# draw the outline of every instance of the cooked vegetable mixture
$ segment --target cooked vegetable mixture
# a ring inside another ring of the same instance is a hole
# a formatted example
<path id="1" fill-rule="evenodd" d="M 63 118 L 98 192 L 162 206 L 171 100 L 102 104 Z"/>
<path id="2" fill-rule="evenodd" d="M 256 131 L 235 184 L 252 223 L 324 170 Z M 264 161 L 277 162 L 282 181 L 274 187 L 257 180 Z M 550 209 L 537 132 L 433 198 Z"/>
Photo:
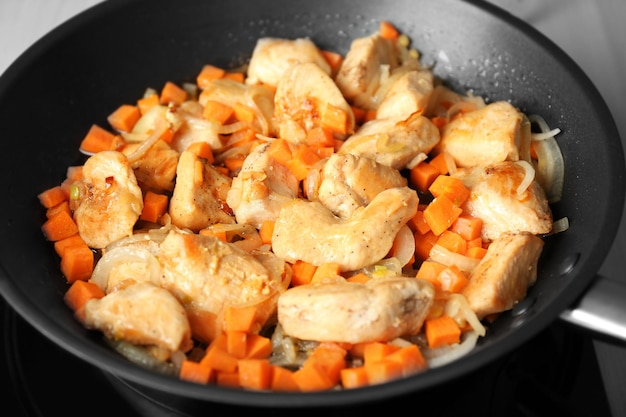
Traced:
<path id="1" fill-rule="evenodd" d="M 443 85 L 421 62 L 409 39 L 386 21 L 375 34 L 354 40 L 345 56 L 318 47 L 309 39 L 260 38 L 246 67 L 239 71 L 208 65 L 201 68 L 194 83 L 167 82 L 160 90 L 150 88 L 132 104 L 122 104 L 109 115 L 107 127 L 93 125 L 80 143 L 85 165 L 68 167 L 66 180 L 38 195 L 48 217 L 41 229 L 60 257 L 60 268 L 69 285 L 64 299 L 82 325 L 102 333 L 115 349 L 134 362 L 188 381 L 257 390 L 298 391 L 349 389 L 388 381 L 443 365 L 471 351 L 492 320 L 524 298 L 535 278 L 545 235 L 565 230 L 564 220 L 554 223 L 549 205 L 560 198 L 563 173 L 562 158 L 552 130 L 537 116 L 527 116 L 507 101 L 487 102 L 481 97 L 455 92 Z"/>

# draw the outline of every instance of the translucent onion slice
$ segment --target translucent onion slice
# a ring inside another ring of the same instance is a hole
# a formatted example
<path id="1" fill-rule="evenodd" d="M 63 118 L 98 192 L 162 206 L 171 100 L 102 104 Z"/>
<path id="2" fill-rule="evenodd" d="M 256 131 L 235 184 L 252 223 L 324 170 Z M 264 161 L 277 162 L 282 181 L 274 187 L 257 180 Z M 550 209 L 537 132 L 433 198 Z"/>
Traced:
<path id="1" fill-rule="evenodd" d="M 460 269 L 464 271 L 473 271 L 481 260 L 466 256 L 453 252 L 438 244 L 435 244 L 431 250 L 429 256 L 432 260 L 448 266 L 455 265 Z"/>
<path id="2" fill-rule="evenodd" d="M 423 349 L 423 354 L 428 364 L 428 368 L 435 368 L 452 362 L 466 355 L 473 350 L 479 337 L 479 336 L 474 330 L 463 333 L 461 341 L 459 344 L 444 346 L 433 349 Z"/>
<path id="3" fill-rule="evenodd" d="M 412 258 L 415 252 L 415 239 L 413 233 L 410 228 L 405 224 L 399 231 L 394 241 L 391 252 L 392 256 L 396 258 L 400 263 L 403 266 L 407 265 Z"/>
<path id="4" fill-rule="evenodd" d="M 554 136 L 549 136 L 549 132 L 560 133 L 559 129 L 550 129 L 544 119 L 537 115 L 532 115 L 528 117 L 531 122 L 536 123 L 542 133 L 541 140 L 533 140 L 533 148 L 538 156 L 536 174 L 537 180 L 545 191 L 549 203 L 555 203 L 561 200 L 564 179 L 564 160 L 559 146 Z"/>
<path id="5" fill-rule="evenodd" d="M 161 267 L 156 257 L 148 250 L 142 247 L 134 246 L 120 246 L 107 251 L 97 263 L 92 274 L 90 281 L 99 286 L 103 291 L 107 292 L 109 276 L 114 267 L 122 263 L 139 262 L 143 262 L 148 265 L 150 273 L 148 280 L 157 285 L 159 284 L 161 272 Z"/>
<path id="6" fill-rule="evenodd" d="M 483 336 L 486 334 L 486 330 L 470 306 L 466 298 L 461 294 L 450 294 L 448 299 L 444 307 L 444 314 L 454 318 L 462 328 L 467 322 L 471 327 L 479 336 Z"/>
<path id="7" fill-rule="evenodd" d="M 525 173 L 524 177 L 518 186 L 516 192 L 518 197 L 522 197 L 535 178 L 535 170 L 530 163 L 524 160 L 520 160 L 515 162 L 516 164 L 520 166 L 524 169 Z"/>

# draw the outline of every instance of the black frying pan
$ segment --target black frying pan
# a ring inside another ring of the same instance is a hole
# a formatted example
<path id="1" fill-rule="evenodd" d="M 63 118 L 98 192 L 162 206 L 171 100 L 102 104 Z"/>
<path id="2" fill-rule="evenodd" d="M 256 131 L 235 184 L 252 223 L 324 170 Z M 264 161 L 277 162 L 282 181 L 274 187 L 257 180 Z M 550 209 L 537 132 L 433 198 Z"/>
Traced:
<path id="1" fill-rule="evenodd" d="M 502 10 L 478 1 L 279 0 L 275 1 L 231 0 L 225 1 L 109 0 L 68 21 L 35 44 L 6 71 L 0 80 L 0 123 L 4 149 L 1 170 L 3 202 L 0 206 L 2 249 L 0 253 L 0 291 L 9 304 L 40 332 L 81 359 L 131 382 L 186 398 L 235 404 L 276 407 L 355 404 L 422 390 L 453 379 L 485 365 L 532 338 L 574 304 L 593 281 L 615 237 L 624 202 L 624 159 L 618 132 L 606 106 L 596 89 L 573 61 L 544 36 Z M 352 39 L 373 33 L 381 19 L 390 20 L 413 39 L 426 64 L 433 64 L 436 75 L 456 91 L 468 90 L 492 100 L 509 100 L 524 112 L 541 114 L 551 126 L 563 129 L 558 138 L 565 158 L 566 175 L 562 201 L 553 206 L 554 218 L 569 217 L 570 229 L 547 239 L 540 263 L 538 280 L 525 302 L 496 321 L 473 352 L 454 363 L 402 380 L 362 389 L 304 394 L 251 392 L 189 383 L 138 368 L 109 348 L 99 334 L 83 329 L 61 299 L 68 286 L 59 271 L 59 260 L 40 230 L 45 215 L 35 195 L 63 180 L 66 167 L 83 163 L 77 144 L 93 122 L 105 126 L 105 117 L 121 103 L 131 102 L 149 86 L 159 89 L 167 80 L 191 82 L 204 63 L 228 66 L 239 64 L 249 56 L 257 39 L 263 36 L 310 37 L 321 47 L 345 53 Z"/>

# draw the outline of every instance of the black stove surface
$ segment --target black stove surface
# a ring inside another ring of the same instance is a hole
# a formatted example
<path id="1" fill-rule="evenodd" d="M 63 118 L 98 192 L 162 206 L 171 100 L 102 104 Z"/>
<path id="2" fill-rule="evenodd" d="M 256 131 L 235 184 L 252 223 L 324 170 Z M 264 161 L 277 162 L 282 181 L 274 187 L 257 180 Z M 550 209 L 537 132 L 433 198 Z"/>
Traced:
<path id="1" fill-rule="evenodd" d="M 406 409 L 428 416 L 478 416 L 536 417 L 544 416 L 579 417 L 611 416 L 591 337 L 562 324 L 556 323 L 513 353 L 467 376 L 427 391 L 366 405 L 327 409 L 323 409 L 324 414 L 330 416 L 343 416 L 361 412 Z M 160 417 L 197 416 L 220 416 L 241 412 L 252 411 L 257 415 L 281 416 L 306 411 L 290 409 L 254 409 L 185 399 L 124 381 L 73 356 L 47 339 L 22 319 L 0 297 L 2 343 L 0 347 L 0 378 L 8 391 L 3 392 L 2 408 L 6 410 L 16 410 L 14 416 L 65 416 L 112 415 Z M 320 410 L 308 410 L 318 415 Z"/>

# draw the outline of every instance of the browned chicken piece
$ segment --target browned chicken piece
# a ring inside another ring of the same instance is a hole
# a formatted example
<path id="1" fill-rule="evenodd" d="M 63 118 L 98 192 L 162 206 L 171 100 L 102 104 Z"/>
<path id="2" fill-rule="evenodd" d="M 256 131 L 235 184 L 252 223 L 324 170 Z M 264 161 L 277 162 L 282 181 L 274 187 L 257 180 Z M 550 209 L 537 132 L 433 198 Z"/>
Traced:
<path id="1" fill-rule="evenodd" d="M 85 304 L 84 311 L 84 323 L 87 328 L 100 330 L 109 338 L 113 340 L 123 340 L 133 344 L 159 347 L 171 353 L 177 351 L 187 351 L 192 348 L 191 331 L 185 310 L 179 301 L 168 291 L 158 286 L 148 282 L 138 282 L 108 294 L 100 299 L 92 299 Z"/>
<path id="2" fill-rule="evenodd" d="M 191 320 L 194 336 L 206 342 L 212 340 L 222 329 L 222 321 L 224 308 L 229 305 L 241 305 L 255 303 L 263 304 L 264 308 L 260 309 L 257 318 L 262 323 L 274 312 L 278 295 L 284 290 L 285 284 L 283 277 L 286 272 L 284 262 L 269 253 L 263 253 L 256 257 L 234 245 L 222 241 L 212 236 L 187 233 L 172 230 L 162 243 L 159 258 L 163 268 L 161 286 L 169 290 L 183 303 Z"/>
<path id="3" fill-rule="evenodd" d="M 350 154 L 333 154 L 326 163 L 322 171 L 322 177 L 318 192 L 318 200 L 336 215 L 342 218 L 349 218 L 357 208 L 367 206 L 375 196 L 386 189 L 407 186 L 407 179 L 402 176 L 398 170 L 378 163 L 371 158 L 358 156 Z"/>
<path id="4" fill-rule="evenodd" d="M 525 297 L 528 289 L 537 279 L 537 265 L 544 243 L 542 239 L 530 233 L 505 233 L 491 243 L 485 256 L 471 274 L 468 285 L 464 289 L 462 293 L 467 299 L 470 306 L 479 319 L 508 310 Z"/>
<path id="5" fill-rule="evenodd" d="M 385 190 L 376 195 L 368 205 L 355 211 L 351 217 L 343 219 L 336 216 L 319 202 L 296 199 L 283 207 L 275 224 L 272 239 L 272 249 L 276 255 L 290 262 L 301 260 L 317 265 L 329 262 L 337 263 L 342 271 L 353 271 L 373 264 L 381 260 L 389 251 L 398 232 L 416 213 L 419 199 L 415 191 L 407 187 L 400 187 Z"/>
<path id="6" fill-rule="evenodd" d="M 311 62 L 293 65 L 283 76 L 278 83 L 274 99 L 274 115 L 273 124 L 279 132 L 279 136 L 295 144 L 303 143 L 306 138 L 307 132 L 316 127 L 323 126 L 324 112 L 329 111 L 328 107 L 342 110 L 348 116 L 344 128 L 334 132 L 339 139 L 343 139 L 354 132 L 355 120 L 352 109 L 331 77 L 317 65 Z"/>
<path id="7" fill-rule="evenodd" d="M 483 219 L 482 236 L 483 240 L 494 240 L 504 233 L 529 232 L 533 234 L 545 234 L 551 231 L 553 223 L 552 214 L 544 191 L 536 180 L 532 180 L 523 190 L 518 190 L 523 181 L 530 179 L 526 176 L 533 175 L 523 167 L 524 162 L 503 162 L 495 164 L 458 170 L 453 176 L 460 179 L 470 190 L 470 195 L 464 204 L 463 208 L 467 214 Z"/>
<path id="8" fill-rule="evenodd" d="M 179 153 L 172 149 L 168 144 L 161 140 L 159 140 L 152 146 L 139 158 L 130 164 L 134 170 L 138 184 L 144 189 L 158 193 L 169 192 L 173 190 L 174 186 Z M 133 143 L 124 147 L 123 152 L 127 156 L 131 154 L 140 146 L 140 143 Z"/>
<path id="9" fill-rule="evenodd" d="M 338 153 L 343 154 L 350 154 L 372 158 L 379 163 L 399 170 L 404 168 L 419 155 L 429 153 L 440 140 L 438 128 L 427 118 L 416 113 L 406 118 L 397 118 L 375 119 L 367 122 L 360 127 L 357 132 L 346 140 Z"/>
<path id="10" fill-rule="evenodd" d="M 258 39 L 252 54 L 248 68 L 246 82 L 250 84 L 264 84 L 276 87 L 283 76 L 293 65 L 306 62 L 314 63 L 327 74 L 331 75 L 331 70 L 329 65 L 317 46 L 310 39 L 304 38 L 294 39 L 296 40 L 266 37 Z"/>
<path id="11" fill-rule="evenodd" d="M 77 224 L 79 233 L 88 246 L 92 248 L 100 249 L 121 238 L 132 235 L 134 226 L 143 210 L 143 198 L 134 173 L 125 155 L 117 151 L 102 151 L 88 158 L 83 167 L 83 178 L 82 182 L 84 193 L 80 198 L 80 202 L 74 213 L 74 218 Z"/>
<path id="12" fill-rule="evenodd" d="M 422 114 L 426 109 L 434 87 L 434 78 L 433 73 L 429 70 L 411 70 L 409 71 L 398 71 L 398 74 L 393 76 L 394 79 L 387 82 L 392 84 L 384 95 L 382 100 L 376 111 L 376 118 L 384 119 L 397 117 L 405 119 L 415 113 Z"/>
<path id="13" fill-rule="evenodd" d="M 445 125 L 441 132 L 441 140 L 434 149 L 434 153 L 449 152 L 458 167 L 471 167 L 505 161 L 516 161 L 520 159 L 522 133 L 521 129 L 523 116 L 517 109 L 507 102 L 499 101 L 487 105 L 481 109 L 457 115 L 452 121 Z"/>
<path id="14" fill-rule="evenodd" d="M 381 37 L 379 32 L 369 36 L 356 39 L 352 42 L 335 79 L 337 85 L 348 101 L 360 108 L 371 110 L 378 108 L 379 102 L 376 92 L 390 72 L 400 65 L 399 55 L 393 42 Z"/>
<path id="15" fill-rule="evenodd" d="M 299 186 L 298 180 L 288 168 L 278 163 L 268 154 L 270 143 L 256 146 L 246 158 L 239 173 L 232 181 L 231 187 L 227 194 L 227 203 L 234 212 L 238 223 L 243 223 L 252 225 L 258 229 L 265 220 L 275 220 L 283 206 L 298 196 Z"/>
<path id="16" fill-rule="evenodd" d="M 396 276 L 372 279 L 365 284 L 342 281 L 304 285 L 290 288 L 280 296 L 278 303 L 278 320 L 286 334 L 305 340 L 328 341 L 354 343 L 390 340 L 400 336 L 416 334 L 420 330 L 434 298 L 434 287 L 429 282 L 412 278 Z"/>
<path id="17" fill-rule="evenodd" d="M 208 162 L 189 151 L 184 151 L 180 156 L 177 168 L 176 184 L 170 201 L 169 212 L 173 224 L 178 227 L 189 229 L 196 232 L 212 224 L 219 223 L 235 223 L 235 219 L 224 210 L 228 190 L 230 187 L 231 179 L 218 171 Z"/>

